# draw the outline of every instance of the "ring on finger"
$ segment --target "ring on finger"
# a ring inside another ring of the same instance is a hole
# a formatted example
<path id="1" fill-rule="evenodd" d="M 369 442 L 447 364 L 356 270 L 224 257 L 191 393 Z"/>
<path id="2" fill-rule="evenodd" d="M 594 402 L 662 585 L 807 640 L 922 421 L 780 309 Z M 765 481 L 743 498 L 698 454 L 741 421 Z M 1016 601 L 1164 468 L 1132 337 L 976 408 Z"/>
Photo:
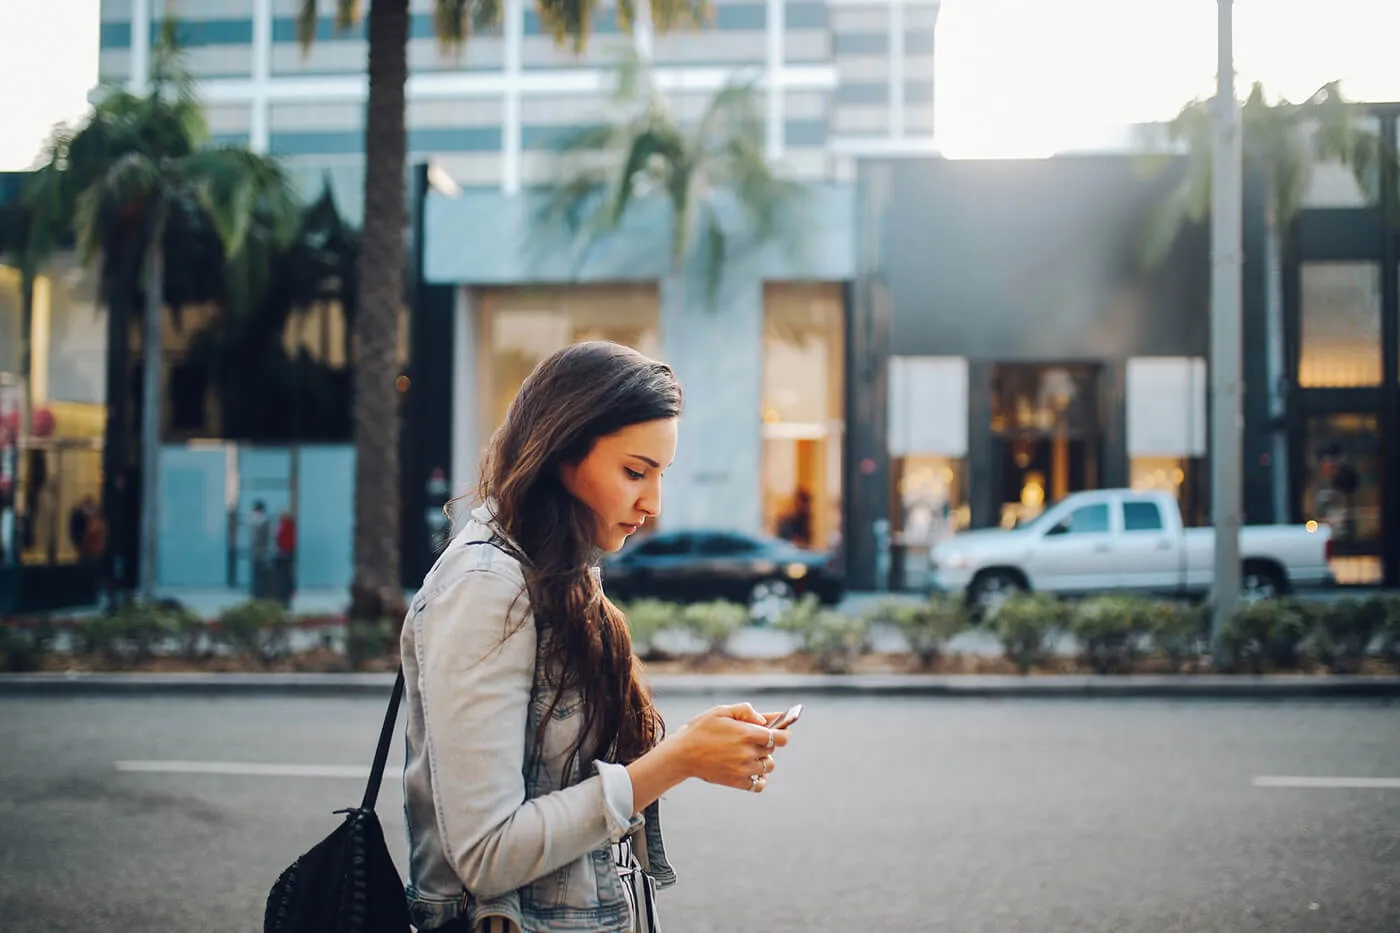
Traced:
<path id="1" fill-rule="evenodd" d="M 763 776 L 759 774 L 754 774 L 750 776 L 750 791 L 757 793 L 763 780 Z"/>
<path id="2" fill-rule="evenodd" d="M 775 748 L 776 731 L 773 729 L 768 729 L 768 738 L 766 748 L 767 751 L 771 751 Z"/>
<path id="3" fill-rule="evenodd" d="M 761 773 L 764 775 L 771 773 L 775 764 L 773 757 L 770 755 L 765 755 L 760 759 Z"/>

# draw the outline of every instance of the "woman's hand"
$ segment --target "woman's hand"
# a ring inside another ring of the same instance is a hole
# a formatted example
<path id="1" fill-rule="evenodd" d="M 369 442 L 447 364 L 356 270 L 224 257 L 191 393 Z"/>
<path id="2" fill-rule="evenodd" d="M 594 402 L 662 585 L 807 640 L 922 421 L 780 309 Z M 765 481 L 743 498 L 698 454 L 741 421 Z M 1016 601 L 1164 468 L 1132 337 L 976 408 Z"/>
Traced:
<path id="1" fill-rule="evenodd" d="M 711 783 L 761 793 L 775 767 L 772 752 L 788 743 L 790 734 L 783 730 L 770 730 L 764 725 L 778 714 L 760 715 L 748 702 L 716 707 L 697 716 L 666 741 L 676 743 L 689 775 Z"/>

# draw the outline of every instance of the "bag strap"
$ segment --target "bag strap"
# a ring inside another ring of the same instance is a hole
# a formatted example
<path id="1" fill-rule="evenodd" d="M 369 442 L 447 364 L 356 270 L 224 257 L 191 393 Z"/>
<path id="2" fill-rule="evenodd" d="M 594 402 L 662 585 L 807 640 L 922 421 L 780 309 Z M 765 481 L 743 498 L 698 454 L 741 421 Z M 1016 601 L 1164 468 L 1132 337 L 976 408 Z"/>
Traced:
<path id="1" fill-rule="evenodd" d="M 359 809 L 372 812 L 381 788 L 394 728 L 405 687 L 403 667 L 400 665 L 381 729 L 364 797 Z M 523 562 L 523 557 L 500 533 L 494 533 L 489 540 L 466 542 L 466 544 L 488 544 Z"/>
<path id="2" fill-rule="evenodd" d="M 381 730 L 366 790 L 360 809 L 372 812 L 380 790 L 399 709 L 405 686 L 403 669 L 400 665 Z"/>

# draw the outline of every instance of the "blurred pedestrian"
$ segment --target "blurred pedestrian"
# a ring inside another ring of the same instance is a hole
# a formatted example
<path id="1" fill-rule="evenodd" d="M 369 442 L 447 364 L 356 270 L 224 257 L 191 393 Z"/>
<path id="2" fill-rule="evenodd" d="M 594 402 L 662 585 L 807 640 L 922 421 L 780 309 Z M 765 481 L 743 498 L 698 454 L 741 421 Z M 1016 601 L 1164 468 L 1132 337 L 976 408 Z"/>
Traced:
<path id="1" fill-rule="evenodd" d="M 265 599 L 270 597 L 270 573 L 272 555 L 271 530 L 264 502 L 257 499 L 253 504 L 249 524 L 250 538 L 251 590 L 252 599 Z"/>
<path id="2" fill-rule="evenodd" d="M 275 536 L 275 555 L 273 561 L 276 584 L 276 597 L 286 608 L 290 607 L 295 588 L 296 523 L 291 513 L 285 510 L 280 513 Z"/>

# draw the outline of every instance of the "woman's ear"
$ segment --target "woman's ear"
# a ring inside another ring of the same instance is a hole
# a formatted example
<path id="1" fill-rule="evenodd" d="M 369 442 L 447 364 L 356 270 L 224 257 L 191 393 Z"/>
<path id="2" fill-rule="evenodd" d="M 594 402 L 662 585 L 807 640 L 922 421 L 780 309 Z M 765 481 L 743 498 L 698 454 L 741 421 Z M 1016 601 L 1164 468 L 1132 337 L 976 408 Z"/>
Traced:
<path id="1" fill-rule="evenodd" d="M 560 482 L 571 495 L 576 495 L 576 480 L 579 464 L 575 462 L 566 461 L 560 464 L 558 468 Z"/>

